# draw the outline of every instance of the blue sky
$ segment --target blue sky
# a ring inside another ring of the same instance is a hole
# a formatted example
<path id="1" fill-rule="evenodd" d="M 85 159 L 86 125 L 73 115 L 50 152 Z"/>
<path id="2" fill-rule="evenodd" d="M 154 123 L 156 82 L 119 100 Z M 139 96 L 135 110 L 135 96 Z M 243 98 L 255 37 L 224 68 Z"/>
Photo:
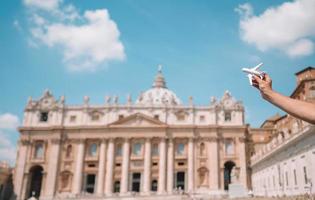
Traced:
<path id="1" fill-rule="evenodd" d="M 304 18 L 302 13 L 315 13 L 314 0 L 282 1 L 278 0 L 254 1 L 207 1 L 179 0 L 169 1 L 121 0 L 95 1 L 46 0 L 47 4 L 37 0 L 13 0 L 0 3 L 0 88 L 1 94 L 0 113 L 0 133 L 8 142 L 0 144 L 0 153 L 15 145 L 18 134 L 12 127 L 1 125 L 11 123 L 16 124 L 17 118 L 21 121 L 24 107 L 28 97 L 39 98 L 47 87 L 57 97 L 65 95 L 67 104 L 82 104 L 84 95 L 90 96 L 91 103 L 103 104 L 105 95 L 119 95 L 121 103 L 125 101 L 126 95 L 130 93 L 134 101 L 141 91 L 148 89 L 151 85 L 159 64 L 163 64 L 163 71 L 168 86 L 184 103 L 188 102 L 188 97 L 193 95 L 195 104 L 204 105 L 209 103 L 211 95 L 220 99 L 225 90 L 229 90 L 236 99 L 242 100 L 246 109 L 246 122 L 255 127 L 259 126 L 266 118 L 280 111 L 260 98 L 259 93 L 249 85 L 246 76 L 239 70 L 243 67 L 252 66 L 264 61 L 263 69 L 267 71 L 273 79 L 274 89 L 289 96 L 296 86 L 294 73 L 308 66 L 314 66 L 315 60 L 314 49 L 315 17 L 311 14 Z M 295 16 L 288 15 L 289 13 L 299 13 Z M 0 158 L 15 162 L 6 157 Z M 297 7 L 298 3 L 305 6 Z"/>

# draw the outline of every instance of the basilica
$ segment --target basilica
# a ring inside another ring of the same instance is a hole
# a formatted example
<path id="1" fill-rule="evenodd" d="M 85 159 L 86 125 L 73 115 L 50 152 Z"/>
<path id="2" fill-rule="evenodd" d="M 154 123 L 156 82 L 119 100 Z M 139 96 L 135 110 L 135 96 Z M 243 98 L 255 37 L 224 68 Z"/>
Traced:
<path id="1" fill-rule="evenodd" d="M 217 197 L 226 195 L 231 182 L 231 170 L 237 183 L 246 191 L 251 187 L 250 170 L 250 155 L 253 150 L 250 134 L 250 128 L 244 121 L 244 107 L 241 102 L 234 99 L 228 91 L 224 92 L 223 96 L 217 99 L 212 97 L 206 105 L 195 105 L 192 96 L 185 105 L 168 87 L 160 69 L 153 81 L 153 85 L 139 95 L 134 102 L 129 94 L 123 104 L 117 96 L 106 96 L 103 104 L 97 105 L 90 104 L 89 96 L 85 96 L 81 105 L 68 105 L 64 96 L 57 98 L 48 90 L 38 99 L 29 98 L 24 111 L 23 123 L 19 128 L 20 134 L 16 164 L 14 171 L 14 191 L 17 196 L 17 200 L 24 200 L 33 197 L 41 199 L 94 199 L 98 198 L 113 199 L 137 197 L 147 199 L 165 198 L 174 199 L 179 196 Z"/>

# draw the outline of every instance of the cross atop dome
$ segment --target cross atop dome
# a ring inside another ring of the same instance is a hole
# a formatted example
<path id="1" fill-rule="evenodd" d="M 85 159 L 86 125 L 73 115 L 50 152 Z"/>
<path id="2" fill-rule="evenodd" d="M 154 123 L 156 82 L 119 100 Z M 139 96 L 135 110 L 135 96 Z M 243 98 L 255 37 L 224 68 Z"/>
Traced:
<path id="1" fill-rule="evenodd" d="M 161 74 L 162 70 L 162 65 L 160 63 L 158 66 L 158 72 L 160 72 Z"/>
<path id="2" fill-rule="evenodd" d="M 166 83 L 164 77 L 162 73 L 162 65 L 158 65 L 158 72 L 153 83 L 153 88 L 167 88 L 166 85 Z"/>

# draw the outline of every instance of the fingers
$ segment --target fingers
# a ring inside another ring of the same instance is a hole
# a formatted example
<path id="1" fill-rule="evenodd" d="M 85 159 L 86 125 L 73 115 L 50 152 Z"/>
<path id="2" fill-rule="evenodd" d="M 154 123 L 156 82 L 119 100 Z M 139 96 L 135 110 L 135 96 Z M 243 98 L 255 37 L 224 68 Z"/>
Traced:
<path id="1" fill-rule="evenodd" d="M 259 79 L 261 78 L 256 75 L 253 75 L 253 77 L 254 81 L 258 83 L 259 86 L 260 82 L 261 84 L 263 80 Z"/>
<path id="2" fill-rule="evenodd" d="M 259 84 L 258 83 L 254 78 L 253 76 L 252 79 L 251 83 L 253 83 L 251 85 L 256 88 L 259 89 Z"/>
<path id="3" fill-rule="evenodd" d="M 272 81 L 269 75 L 267 74 L 265 74 L 265 78 L 267 82 L 271 82 Z"/>

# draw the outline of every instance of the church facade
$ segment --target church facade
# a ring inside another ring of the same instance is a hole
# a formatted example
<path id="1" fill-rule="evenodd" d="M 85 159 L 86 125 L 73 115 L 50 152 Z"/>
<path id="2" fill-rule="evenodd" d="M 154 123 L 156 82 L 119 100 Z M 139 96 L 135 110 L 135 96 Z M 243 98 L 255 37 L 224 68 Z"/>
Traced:
<path id="1" fill-rule="evenodd" d="M 63 96 L 56 100 L 50 92 L 46 91 L 40 99 L 36 100 L 29 99 L 24 112 L 23 125 L 19 128 L 20 134 L 14 179 L 15 191 L 18 200 L 23 200 L 34 196 L 40 199 L 74 199 L 78 198 L 89 199 L 97 197 L 111 198 L 136 197 L 174 198 L 178 195 L 184 195 L 220 196 L 225 195 L 231 181 L 231 171 L 233 170 L 239 183 L 247 190 L 250 178 L 248 171 L 249 164 L 247 144 L 248 138 L 248 126 L 244 124 L 244 108 L 241 102 L 235 100 L 227 90 L 219 101 L 212 97 L 208 105 L 202 106 L 196 106 L 190 96 L 188 105 L 184 105 L 176 95 L 166 87 L 166 82 L 162 73 L 159 69 L 151 88 L 140 94 L 134 103 L 129 95 L 125 103 L 119 103 L 118 97 L 105 97 L 104 105 L 91 105 L 87 96 L 84 97 L 83 105 L 67 105 Z"/>

